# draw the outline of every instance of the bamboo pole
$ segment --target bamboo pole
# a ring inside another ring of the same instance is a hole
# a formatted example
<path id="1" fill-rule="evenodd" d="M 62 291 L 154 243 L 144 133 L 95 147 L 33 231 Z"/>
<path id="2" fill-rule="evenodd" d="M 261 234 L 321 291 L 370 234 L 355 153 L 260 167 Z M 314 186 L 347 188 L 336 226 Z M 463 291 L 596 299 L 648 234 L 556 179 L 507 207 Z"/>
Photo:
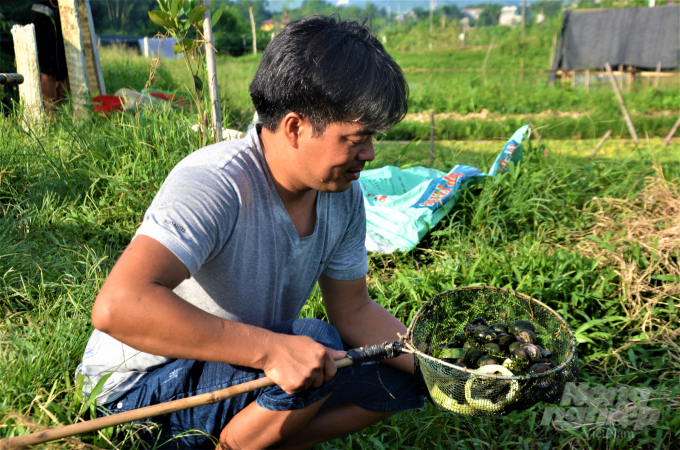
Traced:
<path id="1" fill-rule="evenodd" d="M 622 91 L 623 89 L 623 76 L 624 74 L 623 69 L 623 65 L 621 64 L 619 64 L 618 69 L 619 75 L 618 82 L 619 90 Z"/>
<path id="2" fill-rule="evenodd" d="M 430 136 L 430 150 L 429 161 L 431 165 L 434 159 L 434 145 L 435 117 L 434 108 L 431 112 Z"/>
<path id="3" fill-rule="evenodd" d="M 665 146 L 667 146 L 673 136 L 680 125 L 680 115 L 677 120 L 667 136 L 663 144 Z"/>
<path id="4" fill-rule="evenodd" d="M 33 24 L 29 24 L 25 26 L 15 25 L 11 28 L 16 57 L 16 69 L 19 74 L 5 74 L 8 75 L 21 75 L 25 81 L 19 87 L 20 101 L 23 107 L 23 116 L 26 121 L 31 124 L 36 124 L 43 118 L 43 101 L 41 87 L 40 73 L 37 56 L 37 50 L 35 34 L 35 28 Z M 16 79 L 13 77 L 5 77 L 7 78 Z"/>
<path id="5" fill-rule="evenodd" d="M 4 450 L 12 448 L 19 448 L 65 438 L 80 434 L 91 432 L 127 423 L 150 418 L 196 407 L 215 403 L 276 384 L 267 377 L 263 377 L 249 382 L 216 391 L 163 403 L 103 417 L 58 428 L 0 440 L 0 450 Z M 346 367 L 352 364 L 352 360 L 348 357 L 335 361 L 338 369 Z"/>
<path id="6" fill-rule="evenodd" d="M 522 83 L 523 81 L 523 58 L 520 59 L 519 70 L 519 82 Z"/>
<path id="7" fill-rule="evenodd" d="M 585 90 L 587 94 L 589 93 L 590 79 L 590 71 L 591 70 L 587 69 L 585 71 Z"/>
<path id="8" fill-rule="evenodd" d="M 494 45 L 495 36 L 494 35 L 490 44 L 485 57 L 481 71 L 484 78 L 485 83 L 486 82 L 485 71 L 486 66 L 492 50 Z"/>
<path id="9" fill-rule="evenodd" d="M 222 122 L 218 87 L 216 69 L 214 41 L 212 31 L 210 8 L 210 0 L 201 0 L 201 4 L 207 8 L 203 16 L 203 29 L 205 44 L 207 69 L 207 73 L 209 78 L 209 88 L 211 103 L 211 112 L 213 132 L 216 142 L 222 141 Z"/>
<path id="10" fill-rule="evenodd" d="M 252 35 L 253 43 L 253 55 L 257 55 L 256 28 L 254 18 L 252 10 L 252 7 L 249 7 L 249 14 L 251 26 Z"/>
<path id="11" fill-rule="evenodd" d="M 605 62 L 605 68 L 607 71 L 610 82 L 614 91 L 629 131 L 635 142 L 639 144 L 638 136 L 635 130 L 631 119 L 626 108 L 625 104 L 613 75 L 610 64 Z"/>
<path id="12" fill-rule="evenodd" d="M 548 69 L 552 69 L 552 66 L 554 61 L 556 48 L 557 42 L 558 32 L 556 32 L 553 37 L 553 39 L 551 47 L 549 64 Z"/>
<path id="13" fill-rule="evenodd" d="M 603 136 L 594 149 L 588 156 L 586 159 L 588 160 L 592 159 L 607 139 L 611 136 L 612 132 L 612 130 L 608 130 Z"/>

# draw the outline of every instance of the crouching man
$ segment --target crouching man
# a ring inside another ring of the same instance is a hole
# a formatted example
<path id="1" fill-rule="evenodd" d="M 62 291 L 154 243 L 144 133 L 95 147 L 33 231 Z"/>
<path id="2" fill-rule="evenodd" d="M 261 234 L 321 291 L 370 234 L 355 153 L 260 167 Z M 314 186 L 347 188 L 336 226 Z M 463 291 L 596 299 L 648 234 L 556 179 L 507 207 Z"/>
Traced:
<path id="1" fill-rule="evenodd" d="M 345 356 L 344 349 L 394 340 L 407 330 L 396 318 L 369 297 L 366 284 L 365 213 L 358 178 L 366 163 L 374 158 L 373 136 L 400 121 L 406 113 L 407 84 L 399 67 L 364 25 L 317 15 L 291 23 L 268 45 L 249 91 L 261 122 L 243 139 L 219 143 L 193 152 L 171 171 L 145 215 L 141 227 L 112 270 L 94 304 L 92 318 L 95 327 L 78 370 L 87 376 L 89 389 L 104 375 L 111 373 L 97 401 L 112 414 L 221 389 L 267 375 L 278 385 L 217 403 L 154 418 L 160 430 L 145 437 L 169 448 L 219 448 L 304 448 L 363 429 L 399 411 L 422 407 L 423 399 L 413 384 L 413 356 L 337 370 L 334 361 Z M 296 318 L 318 281 L 329 321 Z"/>

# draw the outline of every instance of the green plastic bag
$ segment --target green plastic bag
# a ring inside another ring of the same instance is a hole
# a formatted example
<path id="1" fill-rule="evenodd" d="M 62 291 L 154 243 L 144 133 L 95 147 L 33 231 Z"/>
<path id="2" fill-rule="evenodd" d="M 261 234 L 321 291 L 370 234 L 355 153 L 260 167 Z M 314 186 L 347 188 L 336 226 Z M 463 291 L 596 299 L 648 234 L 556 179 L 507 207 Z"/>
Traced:
<path id="1" fill-rule="evenodd" d="M 360 179 L 366 212 L 367 224 L 366 247 L 369 252 L 390 253 L 396 250 L 408 251 L 413 249 L 425 235 L 430 230 L 452 209 L 463 187 L 473 180 L 498 174 L 507 171 L 510 162 L 517 163 L 522 160 L 522 143 L 529 130 L 528 124 L 517 130 L 503 148 L 487 174 L 473 166 L 457 165 L 447 173 L 425 167 L 415 167 L 402 170 L 393 166 L 363 171 Z"/>

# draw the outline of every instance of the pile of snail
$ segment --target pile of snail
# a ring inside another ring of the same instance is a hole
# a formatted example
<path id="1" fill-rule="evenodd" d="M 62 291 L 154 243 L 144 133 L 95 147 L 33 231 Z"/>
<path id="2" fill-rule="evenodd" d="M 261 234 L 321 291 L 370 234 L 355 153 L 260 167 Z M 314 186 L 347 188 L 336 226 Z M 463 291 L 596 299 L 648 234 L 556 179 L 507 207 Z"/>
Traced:
<path id="1" fill-rule="evenodd" d="M 515 320 L 507 324 L 499 322 L 488 325 L 484 317 L 477 317 L 465 326 L 463 332 L 455 335 L 454 340 L 445 347 L 434 351 L 432 355 L 458 367 L 478 370 L 485 366 L 495 366 L 500 365 L 511 371 L 513 375 L 541 374 L 551 370 L 557 366 L 551 358 L 551 351 L 541 346 L 536 331 L 536 326 L 527 320 Z"/>

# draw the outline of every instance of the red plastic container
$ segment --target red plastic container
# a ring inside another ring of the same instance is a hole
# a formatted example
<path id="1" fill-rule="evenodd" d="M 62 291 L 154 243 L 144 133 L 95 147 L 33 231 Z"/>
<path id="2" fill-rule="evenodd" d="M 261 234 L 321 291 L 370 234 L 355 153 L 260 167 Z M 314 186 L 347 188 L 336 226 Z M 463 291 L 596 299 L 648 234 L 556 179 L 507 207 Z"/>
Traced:
<path id="1" fill-rule="evenodd" d="M 100 95 L 93 98 L 92 99 L 95 114 L 96 113 L 100 112 L 104 114 L 108 114 L 119 111 L 123 111 L 125 102 L 123 97 L 112 95 Z"/>

